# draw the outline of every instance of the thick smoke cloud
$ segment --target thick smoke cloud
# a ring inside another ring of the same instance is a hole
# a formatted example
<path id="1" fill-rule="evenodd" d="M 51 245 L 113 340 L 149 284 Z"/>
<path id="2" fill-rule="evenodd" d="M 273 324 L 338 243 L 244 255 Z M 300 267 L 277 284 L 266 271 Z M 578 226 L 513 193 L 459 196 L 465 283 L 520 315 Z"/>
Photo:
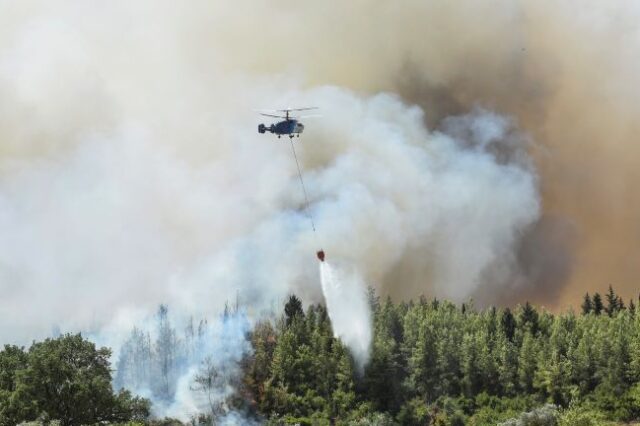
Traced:
<path id="1" fill-rule="evenodd" d="M 535 245 L 550 256 L 520 257 L 525 270 L 554 270 L 543 278 L 543 289 L 538 291 L 537 273 L 530 277 L 527 293 L 538 301 L 554 307 L 576 302 L 586 290 L 601 291 L 610 282 L 626 296 L 634 296 L 636 278 L 640 272 L 640 240 L 637 220 L 640 210 L 636 187 L 640 184 L 640 149 L 634 138 L 638 133 L 640 105 L 636 80 L 640 65 L 638 57 L 640 5 L 620 0 L 605 3 L 597 1 L 571 2 L 489 0 L 484 2 L 464 1 L 352 2 L 347 5 L 329 2 L 288 5 L 275 14 L 271 3 L 242 2 L 231 14 L 236 19 L 216 20 L 230 40 L 243 39 L 223 61 L 229 68 L 242 67 L 253 71 L 295 69 L 312 84 L 331 83 L 369 93 L 382 90 L 400 93 L 405 100 L 423 106 L 428 124 L 438 126 L 444 117 L 465 113 L 477 103 L 516 117 L 519 126 L 534 137 L 541 147 L 533 152 L 540 172 L 544 210 L 540 224 L 530 229 L 525 246 Z M 270 24 L 257 39 L 244 37 L 257 19 Z M 550 226 L 559 232 L 549 241 L 543 241 Z M 506 301 L 521 301 L 524 294 L 517 292 Z M 300 52 L 291 60 L 291 51 Z"/>
<path id="2" fill-rule="evenodd" d="M 209 2 L 194 2 L 188 6 L 167 2 L 91 4 L 76 1 L 55 6 L 42 2 L 3 4 L 0 46 L 0 174 L 0 281 L 2 296 L 2 341 L 24 341 L 49 334 L 53 330 L 121 330 L 154 310 L 158 303 L 170 301 L 173 308 L 202 315 L 220 311 L 225 302 L 237 298 L 256 312 L 273 306 L 292 290 L 311 302 L 322 300 L 313 252 L 321 245 L 330 256 L 356 266 L 368 283 L 400 297 L 421 292 L 460 300 L 484 289 L 487 270 L 499 271 L 499 286 L 521 274 L 513 254 L 522 231 L 531 227 L 540 215 L 536 176 L 524 150 L 525 142 L 509 119 L 480 108 L 470 108 L 434 133 L 427 130 L 423 111 L 379 90 L 391 91 L 406 56 L 405 42 L 388 33 L 395 47 L 366 38 L 374 33 L 349 5 L 336 23 L 339 31 L 329 35 L 320 24 L 327 13 L 297 5 L 283 15 L 271 3 L 241 3 L 232 8 Z M 256 134 L 254 108 L 292 104 L 321 106 L 325 117 L 309 125 L 299 148 L 320 232 L 311 234 L 287 143 Z M 286 34 L 308 28 L 285 49 L 279 48 Z M 291 27 L 256 25 L 268 18 L 291 22 Z M 338 48 L 334 36 L 342 34 L 352 54 Z M 382 19 L 382 11 L 374 8 L 367 20 Z M 312 34 L 330 37 L 310 44 Z M 383 48 L 373 56 L 372 46 Z"/>
<path id="3" fill-rule="evenodd" d="M 633 136 L 638 133 L 637 52 L 639 8 L 627 2 L 564 4 L 534 1 L 442 2 L 306 2 L 291 4 L 245 0 L 230 5 L 209 1 L 177 2 L 7 2 L 0 5 L 0 322 L 0 341 L 28 340 L 48 334 L 54 324 L 65 330 L 123 326 L 153 310 L 160 301 L 171 301 L 173 307 L 213 313 L 236 297 L 257 311 L 278 302 L 292 289 L 308 300 L 321 300 L 314 253 L 320 244 L 329 255 L 354 264 L 369 284 L 400 298 L 424 293 L 461 300 L 473 296 L 484 303 L 511 302 L 527 297 L 555 306 L 574 300 L 587 289 L 631 286 L 638 269 L 640 203 L 633 192 L 640 179 L 640 157 Z M 289 105 L 320 105 L 325 117 L 309 124 L 299 147 L 319 228 L 319 242 L 309 231 L 287 144 L 255 133 L 255 108 Z M 531 135 L 534 145 L 516 127 Z"/>

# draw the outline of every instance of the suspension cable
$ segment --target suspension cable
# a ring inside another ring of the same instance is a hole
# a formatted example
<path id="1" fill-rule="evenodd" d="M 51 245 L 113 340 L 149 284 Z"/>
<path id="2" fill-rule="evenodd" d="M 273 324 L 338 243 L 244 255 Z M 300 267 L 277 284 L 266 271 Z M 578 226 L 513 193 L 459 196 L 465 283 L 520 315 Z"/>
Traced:
<path id="1" fill-rule="evenodd" d="M 293 142 L 293 138 L 290 138 L 291 147 L 295 160 L 298 172 L 299 178 L 303 192 L 305 200 L 305 204 L 304 209 L 307 216 L 310 222 L 314 233 L 316 232 L 316 230 L 313 218 L 309 209 L 309 201 L 306 189 L 301 172 L 299 163 Z"/>

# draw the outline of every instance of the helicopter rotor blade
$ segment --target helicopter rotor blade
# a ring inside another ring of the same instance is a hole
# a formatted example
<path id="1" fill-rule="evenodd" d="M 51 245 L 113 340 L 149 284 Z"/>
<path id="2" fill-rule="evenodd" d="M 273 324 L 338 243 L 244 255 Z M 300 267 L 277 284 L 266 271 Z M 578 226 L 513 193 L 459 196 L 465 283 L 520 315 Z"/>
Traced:
<path id="1" fill-rule="evenodd" d="M 281 118 L 286 119 L 287 117 L 280 115 L 269 114 L 263 113 L 258 113 L 261 115 L 269 117 L 277 118 Z"/>
<path id="2" fill-rule="evenodd" d="M 282 112 L 299 111 L 304 111 L 309 110 L 318 109 L 318 107 L 306 107 L 302 108 L 289 108 L 277 110 L 278 111 Z"/>

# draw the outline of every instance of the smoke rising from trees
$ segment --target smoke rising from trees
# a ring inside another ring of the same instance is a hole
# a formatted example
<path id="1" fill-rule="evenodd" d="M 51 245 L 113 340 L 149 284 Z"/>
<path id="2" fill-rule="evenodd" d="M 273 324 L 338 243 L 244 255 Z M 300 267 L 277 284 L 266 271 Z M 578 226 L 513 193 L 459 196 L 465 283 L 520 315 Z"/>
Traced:
<path id="1" fill-rule="evenodd" d="M 0 318 L 0 342 L 24 342 L 50 335 L 53 328 L 64 331 L 87 330 L 108 341 L 122 342 L 131 326 L 164 302 L 200 317 L 222 311 L 225 301 L 238 298 L 258 316 L 293 290 L 305 300 L 322 300 L 314 254 L 320 244 L 329 257 L 353 265 L 367 284 L 398 298 L 425 294 L 459 300 L 472 297 L 482 304 L 528 299 L 556 305 L 608 280 L 624 290 L 640 272 L 632 257 L 640 251 L 636 220 L 640 205 L 633 192 L 640 181 L 637 128 L 637 8 L 622 2 L 588 2 L 576 7 L 533 0 L 474 2 L 337 3 L 333 1 L 288 5 L 242 0 L 231 6 L 221 2 L 117 1 L 105 3 L 22 1 L 0 5 Z M 256 107 L 320 106 L 324 118 L 308 123 L 299 148 L 320 241 L 311 235 L 288 146 L 256 133 Z"/>
<path id="2" fill-rule="evenodd" d="M 246 37 L 234 37 L 235 55 L 223 41 L 239 29 L 217 20 L 226 13 L 229 19 L 244 7 L 226 9 L 203 2 L 186 7 L 165 3 L 114 3 L 90 9 L 76 2 L 55 8 L 34 1 L 5 7 L 0 60 L 0 89 L 2 95 L 0 221 L 3 239 L 0 249 L 0 281 L 4 295 L 2 340 L 48 335 L 53 325 L 62 330 L 113 328 L 122 331 L 166 301 L 197 315 L 221 311 L 224 301 L 237 297 L 259 312 L 294 289 L 307 300 L 321 300 L 314 253 L 319 243 L 329 255 L 354 265 L 367 283 L 400 297 L 420 291 L 461 300 L 483 289 L 489 281 L 502 287 L 521 274 L 514 253 L 522 233 L 539 218 L 536 172 L 526 158 L 526 138 L 515 130 L 515 121 L 483 109 L 471 109 L 436 132 L 427 130 L 423 111 L 392 94 L 369 95 L 327 73 L 326 81 L 340 86 L 317 85 L 317 76 L 300 67 L 315 56 L 301 55 L 301 66 L 284 60 L 278 72 L 253 49 L 253 63 L 243 63 Z M 301 209 L 302 200 L 288 148 L 255 132 L 255 108 L 292 104 L 321 106 L 325 117 L 309 124 L 299 146 L 321 242 L 314 241 Z M 246 18 L 259 17 L 260 5 Z"/>

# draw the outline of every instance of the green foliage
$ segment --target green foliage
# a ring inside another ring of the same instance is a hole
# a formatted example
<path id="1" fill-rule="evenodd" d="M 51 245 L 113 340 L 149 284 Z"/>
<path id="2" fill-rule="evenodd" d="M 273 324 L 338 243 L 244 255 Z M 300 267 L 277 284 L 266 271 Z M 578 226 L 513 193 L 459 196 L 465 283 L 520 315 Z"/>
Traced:
<path id="1" fill-rule="evenodd" d="M 500 322 L 502 331 L 506 337 L 509 341 L 513 341 L 514 336 L 516 328 L 516 322 L 514 317 L 509 308 L 505 308 L 505 309 L 502 313 Z"/>
<path id="2" fill-rule="evenodd" d="M 599 426 L 610 425 L 613 423 L 607 420 L 607 416 L 603 412 L 585 407 L 579 406 L 571 407 L 563 412 L 558 421 L 558 426 Z"/>
<path id="3" fill-rule="evenodd" d="M 621 300 L 616 294 L 611 285 L 610 284 L 607 296 L 606 294 L 607 305 L 605 309 L 607 313 L 611 318 L 616 312 L 620 311 L 623 307 Z"/>
<path id="4" fill-rule="evenodd" d="M 421 299 L 415 302 L 396 303 L 388 299 L 381 301 L 371 289 L 368 296 L 373 313 L 373 338 L 369 364 L 360 372 L 347 348 L 333 334 L 326 308 L 312 305 L 304 311 L 302 301 L 292 294 L 277 321 L 260 321 L 248 336 L 254 349 L 241 363 L 243 378 L 237 382 L 221 381 L 238 390 L 237 405 L 268 424 L 334 425 L 505 425 L 509 426 L 548 425 L 596 426 L 640 420 L 640 318 L 631 302 L 626 309 L 611 287 L 604 307 L 599 293 L 585 297 L 581 316 L 570 312 L 554 315 L 528 303 L 514 308 L 476 310 L 471 302 L 458 306 L 447 301 Z M 79 335 L 69 335 L 33 344 L 29 350 L 7 345 L 0 353 L 0 426 L 14 425 L 22 421 L 36 421 L 44 425 L 57 418 L 61 425 L 90 424 L 181 424 L 171 419 L 148 422 L 149 403 L 124 391 L 113 393 L 108 349 L 99 349 Z M 148 335 L 134 329 L 129 344 L 130 362 L 153 353 L 160 362 L 139 371 L 140 377 L 121 377 L 127 380 L 144 381 L 155 375 L 170 395 L 172 365 L 178 361 L 175 349 L 175 335 L 163 306 L 158 315 L 158 341 L 153 344 Z M 206 390 L 223 379 L 220 371 L 208 368 L 195 384 Z M 194 419 L 193 424 L 212 424 L 217 407 L 212 406 L 209 414 Z M 191 325 L 189 336 L 196 335 Z"/>
<path id="5" fill-rule="evenodd" d="M 418 398 L 414 398 L 403 405 L 398 414 L 397 418 L 400 423 L 406 425 L 423 425 L 428 424 L 431 420 L 431 414 L 428 406 L 425 402 Z"/>
<path id="6" fill-rule="evenodd" d="M 294 319 L 301 317 L 304 315 L 302 307 L 302 302 L 295 295 L 291 295 L 286 305 L 285 306 L 286 324 L 290 325 Z"/>
<path id="7" fill-rule="evenodd" d="M 0 351 L 0 425 L 11 424 L 11 421 L 19 419 L 19 415 L 23 408 L 15 400 L 14 394 L 18 383 L 17 378 L 17 374 L 24 369 L 27 365 L 28 356 L 24 349 L 16 346 L 5 345 L 4 350 Z"/>
<path id="8" fill-rule="evenodd" d="M 555 315 L 526 303 L 515 308 L 475 310 L 472 303 L 457 306 L 445 301 L 429 300 L 396 304 L 389 299 L 382 301 L 370 289 L 369 299 L 373 312 L 373 338 L 370 360 L 361 377 L 354 369 L 353 359 L 341 342 L 332 335 L 330 321 L 323 306 L 310 306 L 305 313 L 296 297 L 291 297 L 276 327 L 267 322 L 258 324 L 251 338 L 255 350 L 244 371 L 258 412 L 271 419 L 322 422 L 329 421 L 335 424 L 379 424 L 436 425 L 467 424 L 471 425 L 522 424 L 595 424 L 607 420 L 629 421 L 640 418 L 640 320 L 630 309 L 623 309 L 612 288 L 607 296 L 607 315 L 599 315 L 604 309 L 599 293 L 585 299 L 582 316 L 571 312 Z"/>
<path id="9" fill-rule="evenodd" d="M 587 292 L 584 297 L 583 302 L 581 306 L 583 315 L 586 315 L 592 312 L 593 308 L 593 303 L 591 298 L 588 292 Z"/>
<path id="10" fill-rule="evenodd" d="M 147 419 L 149 412 L 149 401 L 132 396 L 128 391 L 114 392 L 111 386 L 111 373 L 109 361 L 110 351 L 105 348 L 97 349 L 94 344 L 84 339 L 79 335 L 67 335 L 33 344 L 27 353 L 19 348 L 7 346 L 0 354 L 1 376 L 0 425 L 12 425 L 25 421 L 57 419 L 63 425 L 90 424 L 101 422 L 114 422 Z"/>
<path id="11" fill-rule="evenodd" d="M 594 295 L 592 300 L 593 304 L 593 311 L 596 315 L 600 315 L 604 308 L 603 302 L 600 294 L 596 292 Z"/>

